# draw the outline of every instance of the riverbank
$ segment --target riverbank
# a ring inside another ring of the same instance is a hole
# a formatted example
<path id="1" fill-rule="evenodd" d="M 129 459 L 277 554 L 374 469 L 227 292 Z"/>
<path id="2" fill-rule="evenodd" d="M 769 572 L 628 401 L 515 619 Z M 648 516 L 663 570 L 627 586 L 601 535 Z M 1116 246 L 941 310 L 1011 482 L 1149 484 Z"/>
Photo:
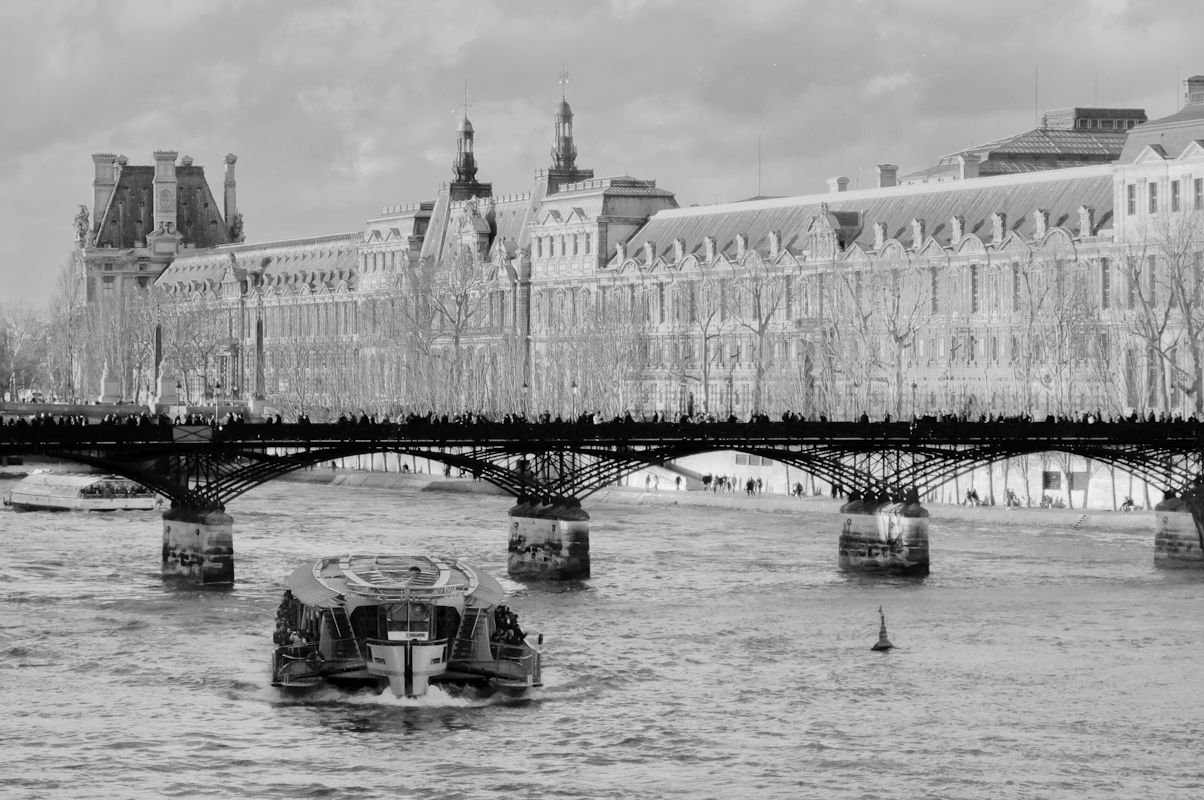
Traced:
<path id="1" fill-rule="evenodd" d="M 750 497 L 742 492 L 716 493 L 705 491 L 646 491 L 632 487 L 613 487 L 601 490 L 584 501 L 584 506 L 655 506 L 660 507 L 683 506 L 735 510 L 747 512 L 795 515 L 819 514 L 830 515 L 837 513 L 842 501 L 824 497 L 797 498 L 780 494 L 762 494 Z M 1118 512 L 1100 510 L 1009 508 L 1001 506 L 970 506 L 930 503 L 925 505 L 935 521 L 956 521 L 975 524 L 1024 527 L 1042 527 L 1102 530 L 1153 530 L 1153 511 Z M 391 490 L 409 494 L 435 492 L 492 496 L 506 496 L 502 490 L 486 482 L 418 473 L 383 473 L 370 471 L 317 469 L 293 472 L 283 476 L 281 480 L 334 486 Z"/>

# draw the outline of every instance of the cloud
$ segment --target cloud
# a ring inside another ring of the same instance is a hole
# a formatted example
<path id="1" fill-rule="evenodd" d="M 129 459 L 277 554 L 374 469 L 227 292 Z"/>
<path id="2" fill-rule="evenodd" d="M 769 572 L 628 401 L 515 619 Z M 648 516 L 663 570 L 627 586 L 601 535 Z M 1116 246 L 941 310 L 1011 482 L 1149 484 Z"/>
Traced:
<path id="1" fill-rule="evenodd" d="M 685 205 L 748 197 L 757 191 L 757 141 L 761 139 L 761 191 L 772 194 L 824 191 L 826 178 L 839 174 L 870 180 L 874 164 L 892 162 L 908 171 L 928 165 L 945 152 L 1024 129 L 1033 121 L 1034 65 L 1040 65 L 1040 109 L 1092 104 L 1098 87 L 1099 104 L 1144 107 L 1155 117 L 1175 111 L 1175 77 L 1204 72 L 1204 62 L 1193 62 L 1194 32 L 1204 27 L 1204 7 L 1165 0 L 1049 3 L 1024 0 L 1004 6 L 936 0 L 828 4 L 732 1 L 570 3 L 554 2 L 327 3 L 318 0 L 64 3 L 0 3 L 0 143 L 0 207 L 6 250 L 0 274 L 4 294 L 45 301 L 70 242 L 76 203 L 91 202 L 92 152 L 113 151 L 147 164 L 152 150 L 167 147 L 195 157 L 219 195 L 223 155 L 238 154 L 239 200 L 251 240 L 356 230 L 383 205 L 429 199 L 451 175 L 456 117 L 467 79 L 481 177 L 502 194 L 528 190 L 534 170 L 547 165 L 561 65 L 568 69 L 580 163 L 598 173 L 655 178 Z"/>

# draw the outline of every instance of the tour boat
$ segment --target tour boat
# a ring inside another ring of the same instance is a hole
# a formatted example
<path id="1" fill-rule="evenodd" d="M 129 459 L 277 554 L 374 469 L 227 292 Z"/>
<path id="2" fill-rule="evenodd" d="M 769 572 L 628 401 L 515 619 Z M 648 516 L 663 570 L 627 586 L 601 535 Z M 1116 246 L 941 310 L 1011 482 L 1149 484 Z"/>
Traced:
<path id="1" fill-rule="evenodd" d="M 424 696 L 430 684 L 520 690 L 541 685 L 541 653 L 528 643 L 514 616 L 502 602 L 505 592 L 493 577 L 457 559 L 434 556 L 394 555 L 345 555 L 308 562 L 292 572 L 277 617 L 271 684 L 286 688 L 307 688 L 325 684 L 387 687 L 398 697 Z"/>
<path id="2" fill-rule="evenodd" d="M 95 511 L 145 510 L 156 508 L 160 500 L 153 491 L 132 480 L 110 475 L 67 473 L 39 470 L 26 476 L 16 484 L 3 502 L 17 510 L 72 510 Z"/>

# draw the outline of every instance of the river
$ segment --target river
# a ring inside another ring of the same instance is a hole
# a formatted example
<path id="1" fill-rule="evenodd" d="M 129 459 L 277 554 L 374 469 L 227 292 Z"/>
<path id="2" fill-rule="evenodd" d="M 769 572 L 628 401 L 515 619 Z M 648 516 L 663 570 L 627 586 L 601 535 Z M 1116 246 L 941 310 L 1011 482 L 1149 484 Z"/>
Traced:
<path id="1" fill-rule="evenodd" d="M 836 568 L 837 521 L 823 517 L 608 505 L 592 509 L 593 579 L 574 584 L 526 585 L 505 578 L 506 499 L 275 483 L 258 488 L 234 503 L 237 584 L 230 590 L 179 589 L 160 580 L 161 523 L 156 513 L 62 514 L 0 512 L 0 798 L 313 797 L 396 798 L 1055 798 L 1204 796 L 1203 575 L 1153 567 L 1152 533 L 997 528 L 933 520 L 931 577 L 907 580 L 844 574 Z M 326 690 L 298 699 L 270 687 L 268 665 L 275 611 L 287 573 L 305 558 L 347 552 L 441 552 L 464 558 L 502 579 L 525 629 L 544 632 L 544 687 L 521 699 L 432 694 L 417 700 Z M 876 654 L 879 604 L 885 609 L 894 651 Z"/>

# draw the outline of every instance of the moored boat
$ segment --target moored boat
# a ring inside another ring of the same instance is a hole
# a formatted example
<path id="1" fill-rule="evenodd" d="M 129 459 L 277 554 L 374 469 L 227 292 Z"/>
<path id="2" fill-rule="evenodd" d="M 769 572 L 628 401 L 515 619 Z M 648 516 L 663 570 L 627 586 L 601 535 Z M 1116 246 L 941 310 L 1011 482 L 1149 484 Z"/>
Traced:
<path id="1" fill-rule="evenodd" d="M 20 479 L 3 502 L 17 510 L 72 510 L 95 511 L 146 510 L 155 508 L 160 502 L 156 493 L 136 482 L 119 476 L 36 471 Z"/>
<path id="2" fill-rule="evenodd" d="M 291 575 L 278 613 L 272 668 L 272 685 L 287 688 L 306 688 L 325 684 L 387 687 L 398 697 L 423 696 L 430 685 L 448 684 L 519 690 L 541 685 L 541 653 L 529 644 L 515 617 L 503 603 L 504 590 L 494 578 L 460 560 L 435 556 L 391 555 L 347 555 L 320 559 L 300 566 Z"/>

